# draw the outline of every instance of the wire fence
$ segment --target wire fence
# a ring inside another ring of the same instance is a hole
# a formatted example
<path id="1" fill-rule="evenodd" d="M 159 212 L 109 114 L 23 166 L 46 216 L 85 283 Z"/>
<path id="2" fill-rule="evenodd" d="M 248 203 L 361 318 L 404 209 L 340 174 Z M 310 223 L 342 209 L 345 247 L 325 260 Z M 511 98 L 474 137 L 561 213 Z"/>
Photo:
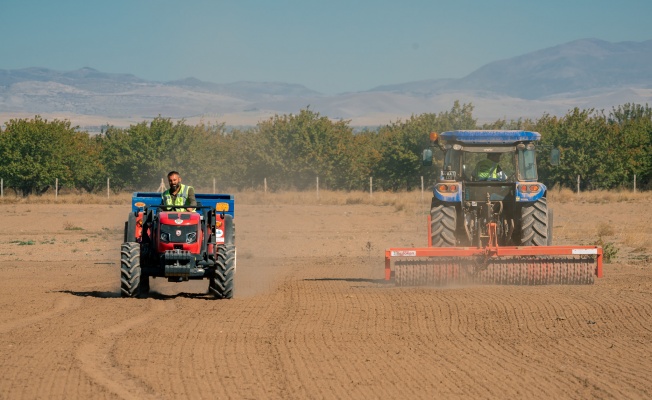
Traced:
<path id="1" fill-rule="evenodd" d="M 294 186 L 285 182 L 278 184 L 272 180 L 265 178 L 259 181 L 252 181 L 246 185 L 241 182 L 230 181 L 215 177 L 208 180 L 204 179 L 200 182 L 183 182 L 194 187 L 197 193 L 224 193 L 248 191 L 267 193 L 282 191 L 296 191 L 307 192 L 314 191 L 318 197 L 320 190 L 332 190 L 328 186 L 321 183 L 318 176 L 316 176 L 312 187 L 299 190 Z M 148 186 L 137 188 L 125 188 L 117 189 L 111 187 L 111 178 L 107 178 L 106 187 L 103 191 L 107 197 L 120 192 L 131 192 L 138 191 L 163 193 L 167 188 L 166 179 L 162 177 L 159 182 L 153 182 Z M 652 183 L 648 182 L 641 187 L 641 183 L 637 180 L 637 176 L 633 175 L 632 180 L 621 185 L 617 190 L 644 191 L 652 189 Z M 584 191 L 592 191 L 598 182 L 594 182 L 589 179 L 584 179 L 578 175 L 575 187 L 568 188 L 578 194 Z M 82 189 L 73 189 L 59 186 L 59 180 L 55 179 L 51 188 L 40 194 L 52 193 L 56 196 L 61 193 L 83 193 Z M 404 190 L 411 191 L 420 191 L 423 199 L 427 198 L 426 194 L 434 184 L 420 176 L 420 187 L 412 187 Z M 368 187 L 364 190 L 355 190 L 351 192 L 364 192 L 371 196 L 376 192 L 383 192 L 382 188 L 375 184 L 373 177 L 368 177 Z M 0 178 L 0 199 L 8 195 L 7 189 L 16 197 L 23 195 L 15 188 L 6 188 L 4 178 Z M 549 188 L 560 188 L 559 185 L 552 183 Z"/>

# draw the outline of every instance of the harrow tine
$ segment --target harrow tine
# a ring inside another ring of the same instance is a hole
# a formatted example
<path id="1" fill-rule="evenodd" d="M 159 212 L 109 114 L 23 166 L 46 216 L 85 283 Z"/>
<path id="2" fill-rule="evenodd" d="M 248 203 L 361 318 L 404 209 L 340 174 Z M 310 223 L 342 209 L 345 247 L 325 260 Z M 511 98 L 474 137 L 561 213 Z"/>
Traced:
<path id="1" fill-rule="evenodd" d="M 555 255 L 551 256 L 543 255 L 525 255 L 493 256 L 488 258 L 485 263 L 477 263 L 477 257 L 471 256 L 454 256 L 456 248 L 448 248 L 442 256 L 434 255 L 417 256 L 418 248 L 407 257 L 388 258 L 386 262 L 386 269 L 393 265 L 395 282 L 399 286 L 410 286 L 423 285 L 440 286 L 482 284 L 515 285 L 593 284 L 596 275 L 601 276 L 600 259 L 591 257 L 584 254 L 572 256 Z"/>

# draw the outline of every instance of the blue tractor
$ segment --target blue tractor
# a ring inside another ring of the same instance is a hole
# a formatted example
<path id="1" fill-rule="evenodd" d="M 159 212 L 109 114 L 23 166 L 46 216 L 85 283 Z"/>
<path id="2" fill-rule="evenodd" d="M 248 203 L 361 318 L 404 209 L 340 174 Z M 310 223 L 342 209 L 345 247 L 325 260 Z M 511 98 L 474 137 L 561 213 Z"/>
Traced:
<path id="1" fill-rule="evenodd" d="M 499 284 L 532 285 L 553 284 L 593 284 L 595 276 L 602 277 L 602 262 L 603 252 L 601 246 L 552 245 L 552 210 L 548 207 L 546 186 L 538 181 L 536 153 L 545 147 L 538 144 L 540 133 L 520 130 L 466 130 L 430 134 L 432 147 L 442 152 L 433 194 L 429 218 L 427 247 L 404 247 L 390 248 L 385 251 L 385 280 L 394 280 L 398 286 L 420 285 Z M 433 151 L 429 148 L 423 152 L 424 165 L 433 165 Z M 559 150 L 551 149 L 551 165 L 559 164 Z"/>
<path id="2" fill-rule="evenodd" d="M 473 246 L 486 247 L 492 234 L 488 229 L 491 223 L 495 223 L 497 245 L 505 246 L 552 246 L 552 210 L 548 208 L 546 197 L 547 187 L 538 180 L 536 159 L 537 143 L 541 137 L 540 133 L 520 130 L 461 130 L 440 133 L 432 133 L 430 137 L 432 146 L 442 151 L 443 155 L 434 189 L 430 214 L 431 247 Z M 423 156 L 424 165 L 432 165 L 433 153 L 431 149 L 425 149 Z M 551 153 L 551 164 L 556 165 L 559 159 L 559 152 L 554 148 Z"/>

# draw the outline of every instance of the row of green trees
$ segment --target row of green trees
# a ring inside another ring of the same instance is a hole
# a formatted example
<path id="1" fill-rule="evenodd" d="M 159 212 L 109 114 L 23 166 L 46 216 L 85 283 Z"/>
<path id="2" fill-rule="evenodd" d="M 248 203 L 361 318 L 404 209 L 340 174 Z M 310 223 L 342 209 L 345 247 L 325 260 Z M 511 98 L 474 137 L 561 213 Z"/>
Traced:
<path id="1" fill-rule="evenodd" d="M 540 179 L 546 183 L 574 187 L 577 176 L 581 175 L 582 189 L 608 189 L 630 184 L 635 173 L 640 186 L 650 185 L 652 174 L 652 108 L 630 103 L 616 108 L 610 112 L 574 109 L 561 118 L 545 114 L 537 120 L 498 121 L 480 126 L 473 116 L 473 105 L 455 102 L 450 111 L 417 115 L 378 128 L 356 132 L 347 121 L 334 121 L 307 108 L 297 114 L 278 115 L 247 129 L 226 130 L 224 123 L 191 125 L 161 117 L 126 128 L 110 127 L 99 136 L 80 131 L 68 121 L 48 121 L 41 118 L 10 120 L 0 132 L 0 176 L 7 187 L 25 196 L 43 193 L 52 187 L 57 178 L 60 187 L 92 192 L 104 189 L 108 177 L 114 190 L 154 190 L 169 170 L 180 170 L 185 182 L 204 189 L 211 188 L 215 178 L 220 189 L 260 187 L 265 179 L 270 189 L 306 189 L 315 185 L 315 178 L 319 177 L 321 187 L 338 190 L 366 190 L 372 176 L 375 190 L 409 190 L 420 186 L 422 175 L 428 183 L 434 179 L 434 168 L 421 166 L 421 152 L 429 143 L 429 132 L 462 129 L 521 129 L 539 131 L 542 135 L 542 143 L 561 149 L 561 166 L 553 167 L 541 156 Z"/>

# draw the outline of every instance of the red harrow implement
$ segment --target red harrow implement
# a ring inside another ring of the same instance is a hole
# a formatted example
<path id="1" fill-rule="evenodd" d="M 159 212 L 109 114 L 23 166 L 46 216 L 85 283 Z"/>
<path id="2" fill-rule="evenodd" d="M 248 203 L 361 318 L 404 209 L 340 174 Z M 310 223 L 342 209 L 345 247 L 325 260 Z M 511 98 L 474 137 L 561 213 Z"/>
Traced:
<path id="1" fill-rule="evenodd" d="M 489 244 L 485 247 L 432 247 L 430 239 L 427 248 L 390 248 L 385 251 L 385 280 L 394 279 L 397 286 L 431 285 L 436 286 L 478 284 L 535 285 L 558 284 L 593 284 L 595 277 L 601 278 L 603 274 L 602 269 L 603 254 L 601 246 L 499 246 L 495 236 L 496 225 L 492 223 L 489 227 L 490 237 Z"/>

